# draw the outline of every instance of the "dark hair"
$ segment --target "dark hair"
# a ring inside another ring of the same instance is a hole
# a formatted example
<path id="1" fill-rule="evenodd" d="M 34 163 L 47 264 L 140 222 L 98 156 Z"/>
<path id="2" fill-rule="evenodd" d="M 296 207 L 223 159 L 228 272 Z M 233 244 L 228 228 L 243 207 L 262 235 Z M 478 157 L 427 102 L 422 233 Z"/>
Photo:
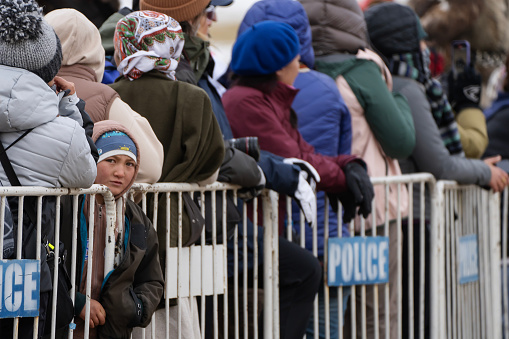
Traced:
<path id="1" fill-rule="evenodd" d="M 273 92 L 277 86 L 278 82 L 278 76 L 274 73 L 263 75 L 254 75 L 250 76 L 242 75 L 238 75 L 233 72 L 231 78 L 232 82 L 232 86 L 239 86 L 250 87 L 258 90 L 264 93 L 268 94 Z M 296 114 L 294 110 L 290 108 L 290 123 L 293 128 L 298 129 L 298 119 Z"/>

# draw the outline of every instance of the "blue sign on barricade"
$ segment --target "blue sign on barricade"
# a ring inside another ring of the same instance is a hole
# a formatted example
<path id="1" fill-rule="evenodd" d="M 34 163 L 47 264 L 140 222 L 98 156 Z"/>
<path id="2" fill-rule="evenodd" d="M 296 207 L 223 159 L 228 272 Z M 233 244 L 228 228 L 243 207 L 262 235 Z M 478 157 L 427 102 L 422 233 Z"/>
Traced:
<path id="1" fill-rule="evenodd" d="M 459 262 L 458 273 L 459 283 L 464 284 L 470 282 L 474 282 L 479 280 L 478 253 L 478 246 L 477 235 L 473 234 L 465 236 L 459 237 L 459 250 L 458 256 Z"/>
<path id="2" fill-rule="evenodd" d="M 0 260 L 0 318 L 29 317 L 35 317 L 39 315 L 40 292 L 40 262 L 37 260 Z"/>
<path id="3" fill-rule="evenodd" d="M 328 286 L 366 285 L 371 284 L 387 283 L 389 279 L 388 271 L 389 269 L 389 237 L 350 237 L 348 238 L 330 238 L 328 244 Z"/>

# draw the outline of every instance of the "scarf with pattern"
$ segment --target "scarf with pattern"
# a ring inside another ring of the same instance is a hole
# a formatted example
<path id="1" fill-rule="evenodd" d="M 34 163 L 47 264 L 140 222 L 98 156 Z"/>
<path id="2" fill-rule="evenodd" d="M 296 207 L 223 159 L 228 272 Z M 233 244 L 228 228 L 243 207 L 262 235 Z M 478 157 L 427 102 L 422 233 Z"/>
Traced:
<path id="1" fill-rule="evenodd" d="M 138 11 L 129 14 L 118 22 L 116 27 L 114 41 L 116 50 L 121 60 L 118 66 L 118 71 L 130 80 L 138 79 L 143 74 L 152 70 L 157 70 L 165 74 L 170 78 L 175 80 L 175 71 L 177 67 L 184 44 L 184 36 L 181 27 L 177 21 L 167 15 L 151 11 Z"/>
<path id="2" fill-rule="evenodd" d="M 451 155 L 464 156 L 463 148 L 460 140 L 460 136 L 454 114 L 452 109 L 440 83 L 436 80 L 432 78 L 429 68 L 429 50 L 422 52 L 399 54 L 395 54 L 390 58 L 388 67 L 392 74 L 414 79 L 424 85 L 427 98 L 430 105 L 433 117 L 439 129 L 440 134 L 444 144 Z"/>

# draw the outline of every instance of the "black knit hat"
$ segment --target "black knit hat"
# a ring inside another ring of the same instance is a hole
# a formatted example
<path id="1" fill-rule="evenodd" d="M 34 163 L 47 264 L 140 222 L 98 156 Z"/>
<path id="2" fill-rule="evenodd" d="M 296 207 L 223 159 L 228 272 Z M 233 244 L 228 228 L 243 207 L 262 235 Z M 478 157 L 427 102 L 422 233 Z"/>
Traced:
<path id="1" fill-rule="evenodd" d="M 53 79 L 60 69 L 62 58 L 62 53 L 60 41 L 51 26 L 42 18 L 42 10 L 34 0 L 0 0 L 0 64 L 25 69 L 34 73 L 40 77 L 47 83 Z"/>
<path id="2" fill-rule="evenodd" d="M 426 35 L 415 12 L 410 7 L 390 2 L 386 2 L 368 8 L 364 13 L 370 39 L 373 46 L 385 56 L 390 56 L 395 54 L 415 52 L 420 50 L 420 40 L 424 39 Z"/>

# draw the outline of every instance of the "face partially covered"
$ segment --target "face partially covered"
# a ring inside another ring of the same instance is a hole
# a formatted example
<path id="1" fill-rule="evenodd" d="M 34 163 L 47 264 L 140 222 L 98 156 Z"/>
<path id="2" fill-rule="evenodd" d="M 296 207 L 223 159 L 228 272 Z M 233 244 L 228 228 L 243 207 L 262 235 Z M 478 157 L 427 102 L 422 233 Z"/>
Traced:
<path id="1" fill-rule="evenodd" d="M 135 174 L 136 162 L 129 156 L 121 154 L 117 154 L 109 157 L 101 161 L 97 164 L 97 176 L 94 184 L 101 184 L 107 186 L 115 197 L 119 194 L 124 191 L 131 182 Z"/>

